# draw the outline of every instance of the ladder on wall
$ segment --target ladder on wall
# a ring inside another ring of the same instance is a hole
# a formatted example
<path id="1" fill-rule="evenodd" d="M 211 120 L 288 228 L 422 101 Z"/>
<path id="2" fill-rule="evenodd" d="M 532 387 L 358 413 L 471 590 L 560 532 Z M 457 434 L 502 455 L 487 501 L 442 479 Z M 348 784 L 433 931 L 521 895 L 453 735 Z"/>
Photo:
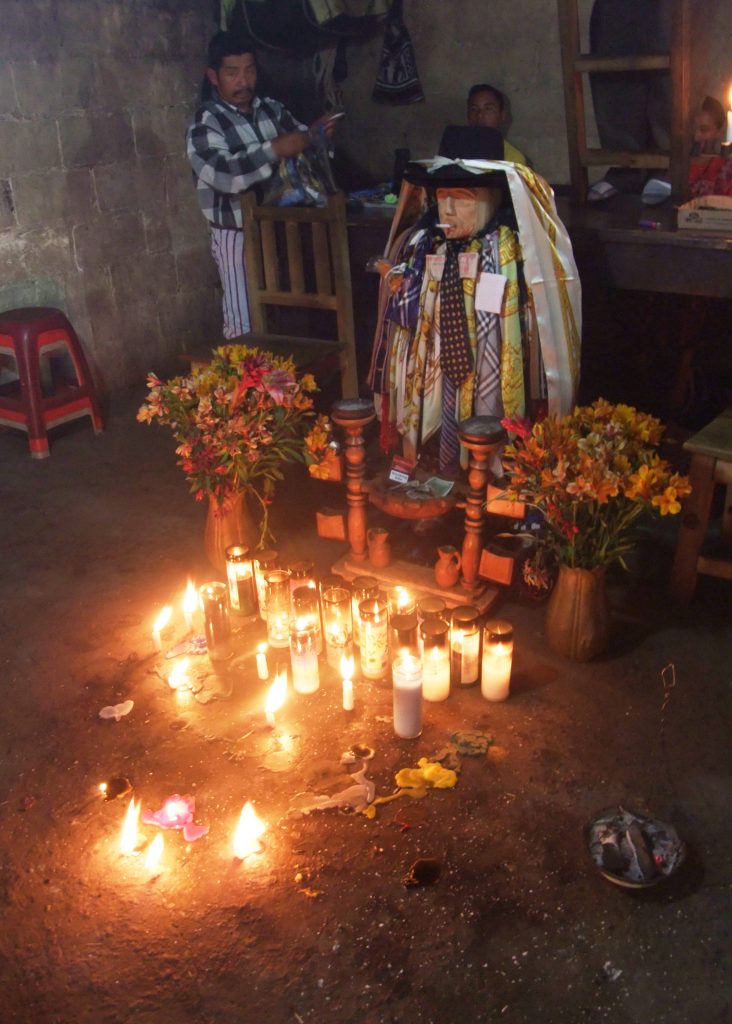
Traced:
<path id="1" fill-rule="evenodd" d="M 666 170 L 670 175 L 673 196 L 679 202 L 686 197 L 690 143 L 689 130 L 689 38 L 690 0 L 674 0 L 671 49 L 670 53 L 604 57 L 581 53 L 580 47 L 579 0 L 557 0 L 562 61 L 571 184 L 576 199 L 580 202 L 586 201 L 588 186 L 588 167 L 593 166 L 614 166 Z M 594 71 L 616 72 L 669 70 L 671 78 L 672 109 L 671 114 L 670 151 L 653 150 L 640 152 L 616 151 L 588 147 L 585 122 L 585 76 Z"/>

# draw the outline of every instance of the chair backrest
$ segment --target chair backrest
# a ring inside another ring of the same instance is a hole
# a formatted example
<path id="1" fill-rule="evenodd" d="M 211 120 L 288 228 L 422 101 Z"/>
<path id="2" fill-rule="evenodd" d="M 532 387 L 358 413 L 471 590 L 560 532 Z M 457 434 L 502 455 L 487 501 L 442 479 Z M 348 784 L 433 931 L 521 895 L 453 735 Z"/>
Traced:
<path id="1" fill-rule="evenodd" d="M 252 191 L 242 195 L 242 203 L 250 314 L 253 333 L 268 334 L 266 307 L 282 307 L 331 311 L 336 318 L 336 337 L 333 341 L 340 351 L 343 397 L 356 397 L 358 392 L 354 319 L 346 218 L 345 196 L 341 192 L 329 197 L 325 207 L 275 207 L 258 205 Z M 293 346 L 308 339 L 291 338 Z"/>

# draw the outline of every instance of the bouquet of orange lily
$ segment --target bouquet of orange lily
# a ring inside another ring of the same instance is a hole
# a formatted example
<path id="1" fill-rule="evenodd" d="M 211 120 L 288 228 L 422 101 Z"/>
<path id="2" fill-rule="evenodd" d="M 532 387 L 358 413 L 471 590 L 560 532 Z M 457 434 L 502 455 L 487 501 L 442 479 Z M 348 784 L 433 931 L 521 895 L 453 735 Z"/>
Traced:
<path id="1" fill-rule="evenodd" d="M 657 452 L 664 428 L 659 420 L 632 407 L 599 399 L 590 406 L 576 407 L 572 413 L 561 418 L 549 417 L 531 426 L 510 419 L 503 424 L 516 438 L 505 450 L 504 462 L 509 480 L 507 494 L 539 509 L 545 519 L 544 543 L 560 565 L 589 569 L 624 561 L 625 554 L 633 548 L 641 519 L 651 513 L 676 514 L 681 510 L 680 500 L 691 492 L 688 478 L 677 473 Z"/>
<path id="2" fill-rule="evenodd" d="M 214 351 L 209 365 L 188 375 L 161 382 L 153 373 L 148 378 L 149 395 L 137 414 L 138 421 L 150 423 L 154 420 L 171 428 L 178 443 L 176 454 L 197 502 L 208 496 L 220 512 L 226 511 L 242 491 L 257 499 L 261 509 L 260 544 L 269 536 L 268 510 L 274 495 L 276 481 L 282 479 L 282 462 L 306 460 L 306 429 L 313 415 L 312 393 L 318 389 L 311 374 L 298 375 L 293 360 L 237 344 L 219 347 Z"/>

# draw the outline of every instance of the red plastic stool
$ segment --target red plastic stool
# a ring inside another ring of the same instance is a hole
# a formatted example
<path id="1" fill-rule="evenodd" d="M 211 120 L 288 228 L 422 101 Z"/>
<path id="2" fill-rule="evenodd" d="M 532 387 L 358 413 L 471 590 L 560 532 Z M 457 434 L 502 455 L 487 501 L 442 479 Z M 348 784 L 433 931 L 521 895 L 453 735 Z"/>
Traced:
<path id="1" fill-rule="evenodd" d="M 26 307 L 0 313 L 0 354 L 14 356 L 20 384 L 0 386 L 0 424 L 27 431 L 32 458 L 46 458 L 50 455 L 47 434 L 48 428 L 86 415 L 90 415 L 96 433 L 103 429 L 103 422 L 95 389 L 87 361 L 75 331 L 64 314 L 56 308 Z M 61 386 L 50 396 L 44 398 L 41 388 L 41 357 L 51 351 L 67 350 L 74 367 L 77 383 Z M 7 393 L 12 386 L 15 394 Z"/>

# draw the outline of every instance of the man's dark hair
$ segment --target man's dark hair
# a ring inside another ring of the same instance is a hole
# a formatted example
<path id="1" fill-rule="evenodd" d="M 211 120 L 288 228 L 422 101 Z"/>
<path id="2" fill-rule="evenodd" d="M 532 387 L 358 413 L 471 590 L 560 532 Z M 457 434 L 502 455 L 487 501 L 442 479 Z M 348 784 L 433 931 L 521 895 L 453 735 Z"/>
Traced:
<path id="1" fill-rule="evenodd" d="M 218 72 L 226 56 L 237 56 L 248 53 L 256 57 L 254 43 L 239 33 L 235 33 L 220 31 L 209 42 L 207 66 Z"/>
<path id="2" fill-rule="evenodd" d="M 723 106 L 717 99 L 711 96 L 706 96 L 701 105 L 701 110 L 709 114 L 712 118 L 718 131 L 724 126 L 727 120 L 727 116 Z"/>
<path id="3" fill-rule="evenodd" d="M 472 86 L 469 91 L 467 99 L 468 105 L 477 93 L 488 92 L 494 95 L 498 104 L 500 111 L 503 112 L 505 108 L 505 97 L 501 91 L 489 84 L 484 83 L 480 83 Z"/>

